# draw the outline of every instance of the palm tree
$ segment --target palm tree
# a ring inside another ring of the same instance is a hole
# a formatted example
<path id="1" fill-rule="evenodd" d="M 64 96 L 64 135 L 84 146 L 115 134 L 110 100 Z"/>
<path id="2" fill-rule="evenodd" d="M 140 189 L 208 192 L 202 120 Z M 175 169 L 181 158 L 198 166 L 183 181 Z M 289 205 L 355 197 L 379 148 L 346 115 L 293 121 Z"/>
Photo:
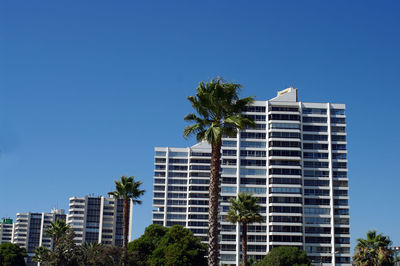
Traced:
<path id="1" fill-rule="evenodd" d="M 247 266 L 248 262 L 247 257 L 247 225 L 253 223 L 257 222 L 259 223 L 264 221 L 264 220 L 260 213 L 260 207 L 257 203 L 257 198 L 252 196 L 252 194 L 247 194 L 241 191 L 236 199 L 234 198 L 230 198 L 230 208 L 226 217 L 226 220 L 234 224 L 238 223 L 242 223 L 242 248 L 243 266 Z"/>
<path id="2" fill-rule="evenodd" d="M 50 226 L 47 227 L 45 231 L 45 234 L 49 237 L 53 238 L 55 241 L 54 247 L 58 242 L 61 237 L 66 234 L 70 227 L 66 222 L 67 221 L 60 219 L 58 219 L 54 222 L 50 222 Z"/>
<path id="3" fill-rule="evenodd" d="M 218 204 L 221 156 L 222 136 L 236 136 L 238 130 L 248 127 L 255 127 L 254 121 L 241 115 L 245 107 L 254 101 L 253 97 L 248 97 L 239 99 L 238 94 L 241 85 L 239 84 L 225 82 L 220 78 L 215 78 L 208 82 L 201 82 L 196 90 L 196 95 L 187 97 L 191 103 L 197 114 L 192 113 L 185 116 L 185 120 L 194 124 L 186 127 L 184 130 L 184 137 L 191 135 L 196 135 L 197 142 L 206 141 L 211 144 L 211 168 L 209 192 L 209 209 L 208 248 L 208 265 L 217 266 L 219 253 L 218 246 Z"/>
<path id="4" fill-rule="evenodd" d="M 126 177 L 128 176 L 122 176 L 120 181 L 115 181 L 116 190 L 108 193 L 110 195 L 118 199 L 124 199 L 123 212 L 123 260 L 126 264 L 127 256 L 127 248 L 129 228 L 129 220 L 130 200 L 134 204 L 140 204 L 143 202 L 139 199 L 144 193 L 146 191 L 139 188 L 142 182 L 134 180 L 134 176 Z"/>
<path id="5" fill-rule="evenodd" d="M 355 254 L 353 258 L 354 263 L 358 266 L 374 266 L 393 265 L 393 251 L 388 248 L 391 243 L 389 237 L 381 234 L 376 234 L 376 230 L 371 230 L 366 233 L 367 238 L 365 239 L 361 238 L 357 239 L 357 244 L 355 248 Z"/>

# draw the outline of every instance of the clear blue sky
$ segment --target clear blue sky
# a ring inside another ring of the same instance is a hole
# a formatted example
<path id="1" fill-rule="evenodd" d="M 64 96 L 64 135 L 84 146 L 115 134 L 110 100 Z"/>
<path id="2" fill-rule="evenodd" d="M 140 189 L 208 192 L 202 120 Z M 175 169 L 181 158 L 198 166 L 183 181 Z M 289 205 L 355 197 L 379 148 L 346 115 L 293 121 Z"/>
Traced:
<path id="1" fill-rule="evenodd" d="M 369 229 L 375 229 L 390 236 L 396 245 L 400 245 L 399 151 L 400 45 L 400 5 L 398 1 L 119 1 L 8 1 L 0 2 L 0 216 L 15 217 L 15 212 L 48 211 L 54 206 L 67 209 L 69 196 L 104 195 L 113 189 L 113 181 L 123 175 L 134 175 L 143 182 L 147 192 L 142 206 L 134 206 L 133 237 L 138 237 L 151 222 L 153 151 L 155 146 L 189 146 L 195 141 L 182 138 L 183 116 L 192 109 L 185 97 L 194 94 L 197 83 L 219 75 L 244 85 L 242 96 L 255 95 L 259 101 L 274 97 L 277 91 L 292 85 L 299 89 L 299 100 L 313 102 L 335 102 L 347 104 L 351 226 L 352 243 Z"/>

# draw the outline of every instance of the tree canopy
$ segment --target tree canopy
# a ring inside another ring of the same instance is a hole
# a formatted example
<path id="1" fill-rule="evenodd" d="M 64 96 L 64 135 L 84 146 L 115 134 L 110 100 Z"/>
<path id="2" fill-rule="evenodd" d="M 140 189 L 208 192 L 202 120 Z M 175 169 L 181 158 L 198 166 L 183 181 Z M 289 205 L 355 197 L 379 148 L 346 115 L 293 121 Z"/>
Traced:
<path id="1" fill-rule="evenodd" d="M 255 264 L 258 266 L 307 266 L 311 265 L 311 260 L 307 257 L 306 252 L 296 247 L 282 246 L 280 247 L 276 247 L 271 250 L 264 258 L 264 259 Z"/>
<path id="2" fill-rule="evenodd" d="M 26 265 L 24 259 L 27 255 L 26 251 L 24 248 L 20 248 L 18 245 L 10 243 L 3 243 L 1 244 L 0 245 L 0 265 L 7 266 L 12 266 L 17 265 L 19 266 Z"/>
<path id="3" fill-rule="evenodd" d="M 207 263 L 205 256 L 206 254 L 206 249 L 205 245 L 201 243 L 199 238 L 194 237 L 193 233 L 187 229 L 177 225 L 167 228 L 160 225 L 153 224 L 146 228 L 145 233 L 140 238 L 129 243 L 128 248 L 130 256 L 130 262 L 134 265 L 150 265 L 154 266 L 163 265 L 206 265 Z"/>

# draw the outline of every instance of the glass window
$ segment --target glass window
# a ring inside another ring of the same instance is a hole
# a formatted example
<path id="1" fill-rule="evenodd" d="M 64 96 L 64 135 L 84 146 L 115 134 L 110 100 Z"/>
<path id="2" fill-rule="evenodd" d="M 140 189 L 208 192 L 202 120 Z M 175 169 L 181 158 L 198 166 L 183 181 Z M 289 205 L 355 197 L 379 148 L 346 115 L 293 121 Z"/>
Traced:
<path id="1" fill-rule="evenodd" d="M 236 187 L 231 187 L 223 186 L 221 190 L 223 194 L 224 193 L 236 193 Z"/>

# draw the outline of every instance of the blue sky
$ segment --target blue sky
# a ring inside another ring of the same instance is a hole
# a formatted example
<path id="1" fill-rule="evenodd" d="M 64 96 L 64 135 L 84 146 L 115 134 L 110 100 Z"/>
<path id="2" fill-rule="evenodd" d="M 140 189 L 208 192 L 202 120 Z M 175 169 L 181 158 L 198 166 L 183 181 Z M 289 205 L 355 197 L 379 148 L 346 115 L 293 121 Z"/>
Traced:
<path id="1" fill-rule="evenodd" d="M 352 243 L 369 229 L 375 229 L 391 237 L 394 243 L 400 246 L 399 177 L 397 170 L 400 151 L 398 105 L 400 81 L 400 22 L 398 1 L 132 1 L 8 1 L 0 2 L 0 196 L 0 215 L 14 218 L 16 212 L 47 211 L 54 206 L 67 209 L 69 196 L 102 195 L 113 189 L 113 181 L 123 175 L 134 175 L 143 182 L 146 190 L 142 206 L 134 206 L 133 237 L 138 237 L 151 222 L 153 151 L 155 146 L 188 146 L 194 144 L 195 139 L 185 140 L 181 135 L 186 124 L 182 118 L 192 109 L 185 96 L 194 95 L 197 82 L 217 76 L 243 84 L 242 96 L 253 95 L 262 100 L 274 97 L 277 91 L 292 85 L 299 89 L 299 100 L 309 102 L 335 102 L 347 104 L 351 224 Z"/>

